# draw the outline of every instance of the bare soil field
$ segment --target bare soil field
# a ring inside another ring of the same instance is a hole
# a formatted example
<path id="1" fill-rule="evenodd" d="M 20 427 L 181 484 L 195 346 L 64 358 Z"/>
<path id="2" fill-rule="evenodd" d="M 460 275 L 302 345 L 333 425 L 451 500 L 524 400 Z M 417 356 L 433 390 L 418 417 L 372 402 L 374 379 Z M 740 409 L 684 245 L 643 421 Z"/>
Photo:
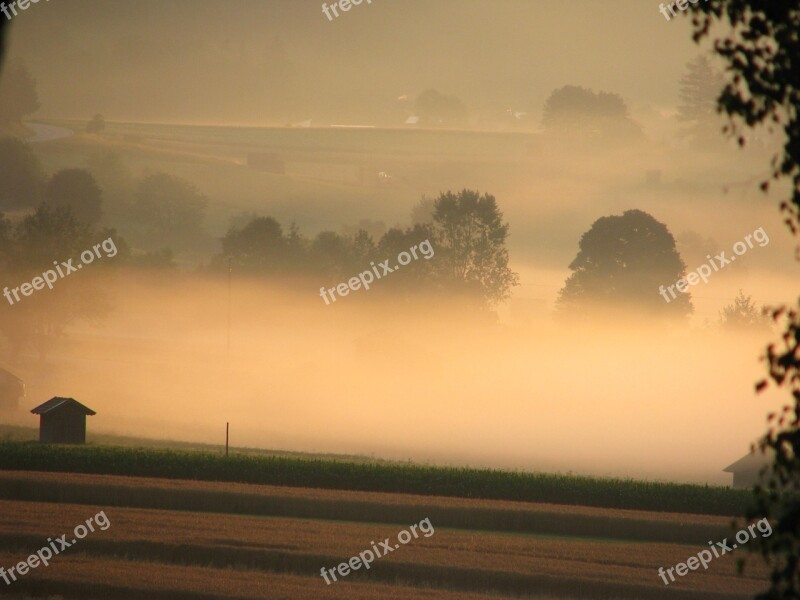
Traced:
<path id="1" fill-rule="evenodd" d="M 735 575 L 735 559 L 745 557 L 746 549 L 714 560 L 706 571 L 695 571 L 665 587 L 656 570 L 684 561 L 706 547 L 708 539 L 720 540 L 731 535 L 726 519 L 717 517 L 525 503 L 249 485 L 53 473 L 0 472 L 0 497 L 25 496 L 0 502 L 0 565 L 9 568 L 63 533 L 72 538 L 73 528 L 103 510 L 112 524 L 106 531 L 96 530 L 53 559 L 50 566 L 37 568 L 8 587 L 0 580 L 4 595 L 21 598 L 187 598 L 433 598 L 687 598 L 745 598 L 762 588 L 765 570 L 751 557 L 744 576 Z M 396 546 L 398 532 L 428 517 L 436 530 L 429 538 L 422 535 L 374 562 L 369 570 L 360 569 L 328 586 L 320 576 L 321 567 L 332 568 L 387 538 Z M 700 541 L 691 543 L 638 538 L 644 530 L 651 539 L 670 526 Z M 360 506 L 367 518 L 340 518 L 330 508 L 335 505 L 350 506 L 348 517 Z M 174 498 L 193 493 L 196 509 L 175 508 Z M 242 507 L 256 508 L 255 498 L 267 503 L 267 511 L 241 511 Z M 303 506 L 309 517 L 292 515 L 291 506 Z M 480 526 L 473 529 L 465 516 L 471 512 Z M 514 531 L 514 521 L 527 526 Z M 709 530 L 720 534 L 702 539 Z M 247 501 L 237 506 L 236 497 Z"/>

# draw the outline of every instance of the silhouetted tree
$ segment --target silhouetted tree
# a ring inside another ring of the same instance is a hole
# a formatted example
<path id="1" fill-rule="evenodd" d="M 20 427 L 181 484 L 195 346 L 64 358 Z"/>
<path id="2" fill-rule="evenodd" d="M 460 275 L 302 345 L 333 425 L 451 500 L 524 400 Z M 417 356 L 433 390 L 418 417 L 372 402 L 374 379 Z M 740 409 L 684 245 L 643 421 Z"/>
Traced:
<path id="1" fill-rule="evenodd" d="M 86 167 L 91 173 L 101 190 L 103 199 L 103 210 L 106 221 L 124 226 L 133 219 L 132 210 L 135 188 L 134 178 L 118 152 L 105 150 L 93 153 L 87 158 Z"/>
<path id="2" fill-rule="evenodd" d="M 0 331 L 9 341 L 14 352 L 19 353 L 30 345 L 37 351 L 40 361 L 44 359 L 55 341 L 69 324 L 78 320 L 97 320 L 111 308 L 108 297 L 94 279 L 104 269 L 100 263 L 90 270 L 84 269 L 79 276 L 73 274 L 57 279 L 52 289 L 42 289 L 12 305 L 0 297 Z M 73 258 L 73 266 L 78 266 L 80 253 L 109 238 L 114 239 L 118 251 L 126 246 L 113 230 L 95 231 L 91 226 L 77 220 L 68 206 L 54 207 L 44 203 L 32 214 L 26 217 L 10 229 L 7 252 L 9 270 L 4 273 L 4 278 L 11 289 L 49 270 L 55 270 L 54 261 L 60 266 L 62 262 Z M 120 252 L 120 259 L 125 260 Z"/>
<path id="3" fill-rule="evenodd" d="M 504 221 L 495 198 L 488 194 L 480 195 L 477 191 L 464 190 L 456 194 L 449 192 L 441 194 L 436 201 L 432 229 L 433 237 L 431 241 L 436 253 L 435 268 L 442 275 L 439 279 L 449 290 L 477 298 L 484 306 L 492 306 L 508 298 L 512 287 L 518 284 L 518 275 L 508 267 L 509 257 L 506 243 L 509 233 L 509 226 Z"/>
<path id="4" fill-rule="evenodd" d="M 712 237 L 705 237 L 693 230 L 686 230 L 675 236 L 676 246 L 682 258 L 687 265 L 696 266 L 708 261 L 708 256 L 717 253 L 720 246 Z"/>
<path id="5" fill-rule="evenodd" d="M 173 270 L 177 269 L 177 265 L 174 260 L 174 255 L 171 249 L 164 248 L 159 250 L 150 252 L 146 252 L 138 254 L 132 254 L 126 262 L 127 265 L 139 268 L 153 270 Z"/>
<path id="6" fill-rule="evenodd" d="M 130 200 L 133 194 L 134 182 L 133 176 L 118 152 L 110 150 L 96 152 L 90 155 L 86 162 L 86 166 L 98 183 L 108 202 L 117 196 L 124 195 L 126 200 Z"/>
<path id="7" fill-rule="evenodd" d="M 288 245 L 288 241 L 284 236 L 281 225 L 274 219 L 270 217 L 256 217 L 241 228 L 231 228 L 222 240 L 222 256 L 216 261 L 227 268 L 228 258 L 236 269 L 254 273 L 276 273 L 281 271 L 286 262 Z"/>
<path id="8" fill-rule="evenodd" d="M 408 229 L 391 228 L 378 242 L 372 256 L 376 262 L 389 260 L 389 266 L 394 268 L 399 266 L 398 257 L 402 252 L 409 253 L 410 248 L 418 246 L 427 240 L 433 253 L 433 257 L 426 258 L 421 249 L 417 251 L 417 258 L 395 270 L 390 277 L 381 282 L 381 289 L 389 291 L 395 299 L 401 298 L 406 301 L 418 296 L 429 298 L 433 294 L 453 288 L 453 282 L 448 271 L 442 268 L 442 264 L 436 262 L 438 258 L 436 237 L 432 225 L 416 225 Z M 476 289 L 474 295 L 481 304 L 484 300 L 481 289 Z M 425 251 L 429 252 L 426 244 Z"/>
<path id="9" fill-rule="evenodd" d="M 78 220 L 91 225 L 96 225 L 102 217 L 102 193 L 97 183 L 91 173 L 83 169 L 70 168 L 62 170 L 53 175 L 47 184 L 45 192 L 45 199 L 55 206 L 67 205 L 72 209 L 72 213 Z"/>
<path id="10" fill-rule="evenodd" d="M 719 326 L 724 330 L 737 332 L 752 331 L 759 332 L 757 331 L 765 332 L 769 331 L 769 325 L 770 321 L 756 305 L 752 301 L 752 297 L 744 294 L 742 290 L 740 290 L 732 303 L 724 307 L 720 312 Z"/>
<path id="11" fill-rule="evenodd" d="M 2 73 L 2 68 L 3 60 L 5 56 L 5 39 L 7 28 L 8 22 L 0 19 L 0 73 Z"/>
<path id="12" fill-rule="evenodd" d="M 345 225 L 341 227 L 340 232 L 343 236 L 352 238 L 357 235 L 359 231 L 364 231 L 374 240 L 378 239 L 386 233 L 387 227 L 384 221 L 375 221 L 368 219 L 360 219 L 357 224 L 351 225 Z"/>
<path id="13" fill-rule="evenodd" d="M 667 227 L 645 212 L 638 210 L 627 210 L 620 216 L 600 217 L 580 239 L 578 254 L 569 266 L 572 272 L 559 294 L 557 305 L 559 311 L 568 316 L 573 316 L 592 308 L 650 311 L 661 315 L 685 316 L 693 312 L 689 293 L 676 293 L 674 300 L 668 291 L 666 300 L 659 292 L 660 286 L 670 286 L 685 276 L 685 266 L 676 248 L 674 239 Z"/>
<path id="14" fill-rule="evenodd" d="M 546 101 L 543 113 L 543 124 L 548 125 L 557 124 L 562 120 L 570 120 L 583 117 L 596 118 L 602 117 L 623 118 L 628 116 L 627 108 L 620 95 L 603 92 L 596 93 L 591 90 L 579 86 L 567 85 L 552 92 Z"/>
<path id="15" fill-rule="evenodd" d="M 706 143 L 713 141 L 724 140 L 720 134 L 721 130 L 717 113 L 717 101 L 724 86 L 724 80 L 721 74 L 713 68 L 706 55 L 701 55 L 686 65 L 687 71 L 681 78 L 679 84 L 679 94 L 680 104 L 678 108 L 678 120 L 687 124 L 686 134 L 692 136 L 697 142 Z"/>
<path id="16" fill-rule="evenodd" d="M 566 133 L 580 137 L 593 136 L 606 139 L 611 138 L 628 138 L 641 135 L 641 129 L 629 117 L 627 106 L 618 94 L 603 92 L 596 92 L 579 86 L 567 85 L 552 92 L 546 101 L 543 112 L 542 123 L 546 129 L 562 134 Z"/>
<path id="17" fill-rule="evenodd" d="M 184 249 L 194 247 L 198 244 L 204 242 L 207 236 L 203 228 L 207 200 L 194 186 L 182 179 L 163 173 L 156 173 L 146 177 L 138 184 L 131 213 L 137 224 L 137 243 L 149 245 L 151 250 L 166 247 L 177 249 Z"/>
<path id="18" fill-rule="evenodd" d="M 0 80 L 0 128 L 6 128 L 10 125 L 21 124 L 23 118 L 39 109 L 38 97 L 35 80 L 24 65 L 17 64 L 3 70 Z"/>
<path id="19" fill-rule="evenodd" d="M 417 113 L 420 118 L 421 123 L 431 125 L 451 125 L 462 124 L 466 121 L 467 115 L 467 111 L 465 105 L 455 96 L 442 94 L 436 90 L 430 89 L 421 93 L 416 100 L 416 107 Z"/>
<path id="20" fill-rule="evenodd" d="M 49 265 L 57 258 L 75 257 L 93 242 L 92 226 L 77 219 L 69 206 L 53 206 L 44 203 L 38 207 L 33 214 L 26 217 L 15 226 L 13 242 L 14 264 L 22 268 L 38 268 Z"/>
<path id="21" fill-rule="evenodd" d="M 0 273 L 9 271 L 8 261 L 11 243 L 11 235 L 12 225 L 9 219 L 6 218 L 4 214 L 0 211 Z"/>
<path id="22" fill-rule="evenodd" d="M 339 277 L 352 276 L 358 270 L 363 270 L 374 257 L 375 244 L 367 232 L 358 229 L 353 236 L 340 235 L 330 231 L 323 231 L 310 241 L 301 235 L 295 223 L 291 223 L 288 234 L 284 234 L 282 226 L 272 217 L 252 217 L 245 224 L 232 227 L 222 240 L 222 253 L 213 260 L 214 268 L 227 268 L 229 258 L 234 269 L 250 273 L 299 277 L 311 275 L 318 277 Z"/>
<path id="23" fill-rule="evenodd" d="M 38 160 L 28 145 L 17 139 L 10 137 L 2 137 L 0 141 L 0 165 L 2 165 L 2 176 L 0 176 L 0 211 L 7 211 L 34 207 L 39 203 L 43 182 L 43 178 Z"/>
<path id="24" fill-rule="evenodd" d="M 416 294 L 437 293 L 457 293 L 482 309 L 507 298 L 511 286 L 516 285 L 517 275 L 508 268 L 508 255 L 505 245 L 508 229 L 493 197 L 466 191 L 459 194 L 444 194 L 436 201 L 437 211 L 434 223 L 405 229 L 391 228 L 376 242 L 369 232 L 359 228 L 353 235 L 341 235 L 331 231 L 323 231 L 310 240 L 303 237 L 293 222 L 287 236 L 277 221 L 269 217 L 256 217 L 244 225 L 231 228 L 222 241 L 222 251 L 212 262 L 212 269 L 226 270 L 229 258 L 235 269 L 254 274 L 313 278 L 332 285 L 346 280 L 386 260 L 393 270 L 390 278 L 381 279 L 380 289 L 392 291 L 393 296 L 408 300 Z M 418 248 L 416 260 L 409 251 L 427 240 L 432 250 Z M 398 255 L 409 252 L 409 263 L 398 269 Z"/>
<path id="25" fill-rule="evenodd" d="M 353 276 L 356 263 L 351 239 L 331 231 L 322 231 L 314 238 L 310 246 L 309 263 L 311 270 L 332 278 L 343 278 Z"/>
<path id="26" fill-rule="evenodd" d="M 288 234 L 286 237 L 286 242 L 288 257 L 288 264 L 298 272 L 302 270 L 307 260 L 310 243 L 302 236 L 296 223 L 293 221 L 290 225 Z"/>
<path id="27" fill-rule="evenodd" d="M 366 265 L 375 258 L 377 247 L 370 233 L 363 229 L 359 229 L 353 237 L 353 255 L 354 261 L 358 264 Z"/>
<path id="28" fill-rule="evenodd" d="M 433 223 L 433 217 L 435 209 L 435 198 L 429 198 L 423 195 L 419 202 L 412 208 L 411 217 L 411 221 L 412 225 L 427 225 Z"/>
<path id="29" fill-rule="evenodd" d="M 97 113 L 92 119 L 92 120 L 87 123 L 86 128 L 86 133 L 102 133 L 105 129 L 105 121 L 103 116 Z"/>

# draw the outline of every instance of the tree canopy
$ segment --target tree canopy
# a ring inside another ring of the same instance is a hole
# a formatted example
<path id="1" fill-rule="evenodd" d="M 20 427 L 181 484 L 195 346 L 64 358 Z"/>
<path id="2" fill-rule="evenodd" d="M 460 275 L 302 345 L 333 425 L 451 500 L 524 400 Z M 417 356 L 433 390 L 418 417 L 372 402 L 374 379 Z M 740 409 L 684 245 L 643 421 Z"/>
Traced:
<path id="1" fill-rule="evenodd" d="M 105 129 L 105 121 L 104 117 L 100 114 L 96 114 L 86 125 L 86 133 L 102 133 Z"/>
<path id="2" fill-rule="evenodd" d="M 249 221 L 232 227 L 222 240 L 222 252 L 213 261 L 212 268 L 225 269 L 229 263 L 239 270 L 250 274 L 324 278 L 337 282 L 370 268 L 371 263 L 378 263 L 387 259 L 395 265 L 397 256 L 428 239 L 435 253 L 435 260 L 415 260 L 399 269 L 381 284 L 381 288 L 409 297 L 415 294 L 444 294 L 461 297 L 482 308 L 491 307 L 509 296 L 511 288 L 517 283 L 517 275 L 509 269 L 506 243 L 509 232 L 493 196 L 465 190 L 458 193 L 444 192 L 433 203 L 433 213 L 430 222 L 405 228 L 393 227 L 376 239 L 364 228 L 344 235 L 331 231 L 323 231 L 308 240 L 293 225 L 287 234 L 276 220 L 270 217 L 251 217 Z"/>
<path id="3" fill-rule="evenodd" d="M 422 92 L 416 99 L 416 110 L 420 119 L 423 124 L 432 125 L 454 125 L 463 124 L 467 118 L 467 110 L 462 101 L 453 95 L 443 94 L 434 89 L 430 89 Z"/>
<path id="4" fill-rule="evenodd" d="M 98 223 L 102 216 L 102 193 L 96 181 L 89 171 L 82 169 L 71 168 L 61 170 L 53 175 L 47 184 L 45 192 L 45 197 L 47 201 L 55 206 L 69 206 L 75 218 L 82 222 L 94 225 Z"/>
<path id="5" fill-rule="evenodd" d="M 758 332 L 768 332 L 770 320 L 762 312 L 752 300 L 752 297 L 744 294 L 740 289 L 737 295 L 733 302 L 725 306 L 720 312 L 719 324 L 723 330 L 737 332 L 753 331 Z"/>
<path id="6" fill-rule="evenodd" d="M 154 173 L 143 178 L 137 186 L 131 210 L 131 216 L 134 226 L 132 236 L 136 242 L 152 250 L 167 247 L 177 250 L 195 247 L 204 241 L 207 236 L 203 228 L 207 199 L 190 183 L 180 178 L 164 173 Z"/>
<path id="7" fill-rule="evenodd" d="M 546 129 L 563 134 L 568 133 L 577 136 L 608 138 L 628 138 L 641 135 L 641 129 L 629 118 L 628 109 L 622 97 L 617 94 L 602 91 L 596 92 L 576 85 L 567 85 L 553 91 L 545 102 L 542 119 L 542 123 Z"/>
<path id="8" fill-rule="evenodd" d="M 39 108 L 38 97 L 35 80 L 23 64 L 16 64 L 4 69 L 0 78 L 0 129 L 4 129 L 13 124 L 21 124 L 23 118 L 35 112 Z"/>
<path id="9" fill-rule="evenodd" d="M 722 140 L 717 112 L 717 100 L 724 86 L 724 78 L 712 65 L 710 60 L 704 55 L 700 55 L 686 65 L 686 72 L 681 78 L 679 84 L 679 94 L 680 104 L 678 108 L 678 120 L 686 124 L 687 128 L 685 133 L 696 141 L 706 143 L 710 140 Z"/>
<path id="10" fill-rule="evenodd" d="M 509 256 L 506 244 L 510 227 L 504 221 L 494 196 L 487 194 L 481 195 L 476 191 L 464 190 L 456 194 L 449 192 L 440 195 L 434 204 L 433 231 L 439 256 L 437 268 L 441 270 L 445 284 L 452 290 L 479 298 L 489 306 L 509 298 L 511 287 L 518 285 L 518 275 L 509 268 Z"/>
<path id="11" fill-rule="evenodd" d="M 714 40 L 714 50 L 725 62 L 729 77 L 717 105 L 732 118 L 731 134 L 738 135 L 739 144 L 743 146 L 746 141 L 740 130 L 765 125 L 784 129 L 785 139 L 783 150 L 772 160 L 772 180 L 790 180 L 792 196 L 780 205 L 791 233 L 797 235 L 800 224 L 800 39 L 797 32 L 800 21 L 800 0 L 709 0 L 688 6 L 693 19 L 695 42 L 709 36 L 713 25 L 720 25 L 725 33 Z M 758 441 L 757 448 L 770 458 L 771 464 L 765 479 L 755 490 L 756 507 L 747 514 L 748 518 L 767 518 L 773 522 L 773 534 L 749 545 L 767 559 L 771 569 L 768 590 L 757 596 L 763 600 L 774 600 L 800 597 L 800 532 L 797 525 L 800 517 L 800 500 L 797 493 L 800 480 L 800 337 L 800 309 L 783 306 L 772 310 L 773 318 L 786 324 L 781 343 L 768 346 L 765 355 L 769 377 L 756 385 L 760 391 L 773 384 L 790 392 L 793 401 L 780 411 L 769 415 L 767 433 Z M 768 191 L 770 181 L 763 181 L 762 190 Z"/>
<path id="12" fill-rule="evenodd" d="M 574 316 L 588 309 L 599 308 L 603 309 L 651 311 L 659 315 L 686 316 L 693 311 L 689 293 L 678 293 L 675 298 L 665 299 L 659 292 L 659 287 L 672 285 L 685 275 L 685 266 L 676 248 L 675 240 L 666 226 L 647 213 L 636 209 L 626 211 L 620 216 L 608 216 L 597 219 L 579 241 L 579 253 L 568 267 L 572 272 L 559 294 L 556 307 L 563 315 Z"/>
<path id="13" fill-rule="evenodd" d="M 0 164 L 4 170 L 0 181 L 0 211 L 9 211 L 30 208 L 36 205 L 40 200 L 43 184 L 43 177 L 38 159 L 27 144 L 13 137 L 1 137 L 0 142 Z"/>
<path id="14" fill-rule="evenodd" d="M 75 259 L 84 251 L 105 239 L 113 238 L 120 262 L 124 259 L 128 248 L 112 229 L 99 231 L 75 218 L 69 206 L 54 206 L 43 204 L 13 226 L 0 216 L 0 261 L 3 265 L 5 284 L 12 288 L 55 268 L 53 262 Z M 70 323 L 78 320 L 97 319 L 110 309 L 108 297 L 94 280 L 103 268 L 98 266 L 81 272 L 81 276 L 60 278 L 51 289 L 34 294 L 18 304 L 11 305 L 3 299 L 0 303 L 0 330 L 9 341 L 14 352 L 18 353 L 30 346 L 37 351 L 41 360 L 45 357 L 55 340 Z"/>

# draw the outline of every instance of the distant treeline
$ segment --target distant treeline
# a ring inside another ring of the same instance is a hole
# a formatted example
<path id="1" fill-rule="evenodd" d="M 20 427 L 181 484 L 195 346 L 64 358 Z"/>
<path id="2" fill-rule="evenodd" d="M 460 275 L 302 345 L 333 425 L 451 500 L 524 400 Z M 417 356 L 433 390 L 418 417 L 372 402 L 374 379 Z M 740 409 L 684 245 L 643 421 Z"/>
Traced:
<path id="1" fill-rule="evenodd" d="M 315 278 L 319 286 L 338 284 L 386 260 L 394 268 L 399 254 L 428 240 L 434 249 L 435 258 L 412 261 L 385 283 L 396 293 L 443 293 L 465 297 L 481 310 L 508 298 L 518 276 L 510 270 L 506 243 L 510 230 L 493 196 L 470 190 L 442 193 L 438 198 L 424 200 L 414 209 L 411 228 L 392 228 L 379 235 L 358 227 L 345 234 L 326 230 L 308 239 L 293 222 L 287 228 L 270 216 L 252 215 L 228 231 L 219 244 L 204 228 L 205 210 L 209 200 L 187 181 L 165 173 L 150 173 L 138 179 L 132 177 L 116 154 L 100 154 L 91 158 L 87 169 L 69 167 L 44 178 L 41 165 L 29 146 L 13 137 L 0 138 L 0 163 L 9 168 L 10 176 L 0 181 L 0 265 L 6 271 L 40 272 L 55 260 L 68 258 L 95 237 L 113 237 L 121 251 L 114 264 L 174 268 L 173 255 L 202 254 L 213 257 L 205 268 L 215 273 L 234 268 L 237 273 L 255 276 L 279 276 L 286 280 Z"/>
<path id="2" fill-rule="evenodd" d="M 224 270 L 230 267 L 240 273 L 288 277 L 313 277 L 321 285 L 342 282 L 384 261 L 392 267 L 398 266 L 398 255 L 428 240 L 433 255 L 412 261 L 381 284 L 384 289 L 407 294 L 443 292 L 473 300 L 479 307 L 489 307 L 508 297 L 518 278 L 510 269 L 506 243 L 508 228 L 493 196 L 465 190 L 456 194 L 448 192 L 433 200 L 423 201 L 415 212 L 417 222 L 407 229 L 391 228 L 376 239 L 367 229 L 357 229 L 352 235 L 325 231 L 310 239 L 303 236 L 293 223 L 287 231 L 272 217 L 255 217 L 243 226 L 232 228 L 222 240 L 222 251 L 212 262 L 212 270 Z"/>

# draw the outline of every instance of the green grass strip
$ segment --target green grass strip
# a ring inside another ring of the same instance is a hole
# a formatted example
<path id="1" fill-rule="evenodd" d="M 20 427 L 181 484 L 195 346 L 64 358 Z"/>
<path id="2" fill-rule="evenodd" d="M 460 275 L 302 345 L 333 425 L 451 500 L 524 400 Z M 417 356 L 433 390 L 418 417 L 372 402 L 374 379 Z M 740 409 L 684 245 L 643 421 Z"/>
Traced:
<path id="1" fill-rule="evenodd" d="M 228 457 L 218 453 L 110 446 L 68 446 L 44 445 L 34 442 L 0 441 L 0 469 L 83 473 L 275 485 L 346 490 L 418 494 L 468 498 L 539 502 L 600 507 L 734 516 L 743 514 L 752 496 L 749 491 L 721 487 L 496 470 L 492 469 L 454 468 L 407 464 L 354 462 L 287 457 L 234 454 Z"/>

